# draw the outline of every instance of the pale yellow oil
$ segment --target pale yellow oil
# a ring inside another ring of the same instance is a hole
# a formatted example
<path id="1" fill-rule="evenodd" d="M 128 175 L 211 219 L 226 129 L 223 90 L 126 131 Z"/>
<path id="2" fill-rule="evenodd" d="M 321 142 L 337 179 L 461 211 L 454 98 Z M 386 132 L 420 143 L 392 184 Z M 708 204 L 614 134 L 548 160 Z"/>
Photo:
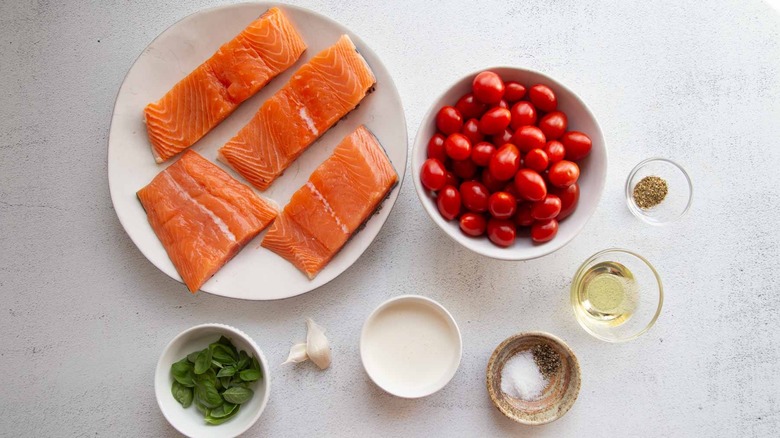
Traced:
<path id="1" fill-rule="evenodd" d="M 629 319 L 636 309 L 637 301 L 637 286 L 633 275 L 628 268 L 618 262 L 601 262 L 588 269 L 583 276 L 577 287 L 576 304 L 580 311 L 588 317 L 612 326 L 620 325 Z"/>

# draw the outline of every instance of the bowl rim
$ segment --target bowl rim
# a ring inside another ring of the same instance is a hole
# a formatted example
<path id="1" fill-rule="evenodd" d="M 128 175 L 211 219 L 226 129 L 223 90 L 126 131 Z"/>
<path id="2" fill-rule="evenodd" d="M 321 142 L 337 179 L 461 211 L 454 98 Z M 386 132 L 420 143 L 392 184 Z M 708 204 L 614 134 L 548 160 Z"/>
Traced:
<path id="1" fill-rule="evenodd" d="M 561 418 L 572 408 L 578 397 L 581 386 L 581 368 L 577 356 L 567 343 L 560 338 L 548 332 L 540 331 L 524 331 L 510 336 L 500 343 L 493 351 L 488 361 L 486 368 L 486 387 L 493 405 L 503 414 L 508 418 L 518 423 L 533 426 L 548 424 Z M 497 399 L 497 395 L 490 390 L 494 378 L 493 374 L 497 374 L 498 357 L 499 353 L 508 347 L 508 345 L 517 340 L 530 337 L 538 337 L 543 338 L 557 345 L 571 357 L 573 363 L 572 372 L 573 379 L 568 385 L 574 384 L 576 379 L 576 387 L 574 391 L 574 396 L 571 403 L 564 405 L 564 409 L 559 409 L 554 416 L 547 420 L 537 421 L 527 420 L 516 417 Z"/>
<path id="2" fill-rule="evenodd" d="M 462 76 L 451 83 L 433 99 L 432 103 L 421 119 L 411 150 L 411 167 L 412 177 L 418 199 L 431 220 L 451 239 L 460 245 L 480 255 L 497 260 L 520 261 L 532 260 L 546 256 L 562 248 L 572 241 L 585 227 L 589 223 L 602 199 L 606 183 L 608 167 L 607 141 L 596 116 L 593 111 L 578 94 L 561 82 L 547 74 L 531 68 L 505 65 L 499 65 L 479 69 Z M 593 120 L 604 147 L 604 174 L 597 182 L 598 197 L 594 207 L 588 216 L 568 239 L 557 239 L 556 245 L 549 245 L 553 241 L 542 243 L 546 247 L 539 254 L 532 256 L 524 256 L 521 252 L 513 251 L 509 248 L 500 248 L 507 251 L 490 252 L 473 245 L 461 242 L 447 229 L 437 222 L 438 211 L 429 205 L 427 191 L 422 185 L 419 174 L 419 169 L 422 163 L 418 161 L 416 151 L 423 146 L 421 135 L 425 123 L 433 118 L 434 113 L 438 110 L 436 103 L 440 101 L 452 88 L 467 78 L 471 78 L 484 71 L 495 71 L 498 70 L 511 70 L 539 75 L 570 94 Z"/>
<path id="3" fill-rule="evenodd" d="M 690 177 L 686 170 L 678 163 L 670 159 L 662 157 L 651 157 L 641 161 L 632 169 L 627 178 L 625 184 L 625 195 L 628 208 L 634 216 L 646 223 L 655 226 L 662 226 L 670 224 L 679 220 L 687 214 L 691 207 L 693 199 L 693 194 L 694 188 Z M 687 203 L 685 207 L 679 214 L 672 218 L 664 221 L 650 221 L 647 215 L 645 215 L 639 207 L 637 207 L 633 199 L 633 194 L 631 188 L 631 183 L 637 173 L 646 165 L 655 162 L 664 162 L 669 164 L 678 169 L 683 175 L 689 187 L 689 194 Z"/>
<path id="4" fill-rule="evenodd" d="M 359 347 L 360 353 L 361 363 L 365 372 L 369 377 L 373 383 L 387 393 L 400 398 L 411 399 L 416 399 L 425 397 L 433 394 L 444 388 L 454 377 L 461 364 L 463 351 L 463 344 L 461 332 L 456 320 L 450 312 L 441 304 L 435 300 L 421 295 L 409 294 L 405 294 L 390 298 L 381 303 L 375 308 L 371 312 L 364 322 L 361 330 Z M 381 383 L 371 374 L 366 366 L 366 363 L 364 347 L 366 334 L 369 323 L 375 319 L 380 312 L 398 301 L 424 302 L 431 305 L 444 315 L 452 325 L 458 341 L 457 350 L 457 359 L 452 367 L 451 373 L 437 386 L 425 393 L 412 395 L 404 394 L 400 392 L 389 389 Z"/>
<path id="5" fill-rule="evenodd" d="M 259 407 L 253 418 L 247 422 L 245 426 L 234 435 L 225 435 L 235 437 L 244 433 L 256 423 L 266 408 L 270 394 L 271 388 L 271 382 L 268 363 L 266 358 L 262 351 L 251 337 L 240 329 L 226 324 L 216 323 L 204 323 L 186 329 L 175 336 L 163 349 L 158 360 L 155 370 L 155 397 L 159 408 L 168 423 L 183 435 L 188 436 L 186 432 L 180 429 L 179 425 L 172 421 L 163 407 L 163 402 L 160 397 L 158 385 L 160 379 L 166 380 L 169 376 L 170 364 L 164 364 L 163 359 L 166 354 L 175 344 L 194 332 L 206 328 L 212 328 L 240 338 L 247 342 L 258 360 L 262 370 L 265 386 L 265 390 Z"/>
<path id="6" fill-rule="evenodd" d="M 664 296 L 663 284 L 660 276 L 653 265 L 644 257 L 630 250 L 615 247 L 602 250 L 590 256 L 580 265 L 573 278 L 570 288 L 570 295 L 572 310 L 579 325 L 587 332 L 591 335 L 600 340 L 612 343 L 622 343 L 634 340 L 649 331 L 655 324 L 660 315 L 663 306 Z M 589 328 L 584 319 L 577 310 L 576 304 L 577 298 L 576 286 L 583 276 L 587 266 L 599 257 L 605 254 L 614 252 L 624 253 L 637 258 L 647 265 L 657 281 L 659 298 L 658 305 L 652 319 L 647 323 L 643 329 L 628 337 L 624 338 L 611 338 L 600 335 Z"/>

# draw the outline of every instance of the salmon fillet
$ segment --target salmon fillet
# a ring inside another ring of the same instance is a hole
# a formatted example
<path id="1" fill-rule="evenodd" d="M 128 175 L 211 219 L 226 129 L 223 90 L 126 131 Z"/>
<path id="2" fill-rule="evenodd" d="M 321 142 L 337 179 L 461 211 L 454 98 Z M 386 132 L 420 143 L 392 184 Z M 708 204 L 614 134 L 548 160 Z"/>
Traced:
<path id="1" fill-rule="evenodd" d="M 162 162 L 194 144 L 230 114 L 244 101 L 256 93 L 273 78 L 294 64 L 305 50 L 306 46 L 299 33 L 279 8 L 273 7 L 254 21 L 232 40 L 225 44 L 211 57 L 178 83 L 158 102 L 149 104 L 145 109 L 145 120 L 153 154 L 157 163 Z"/>
<path id="2" fill-rule="evenodd" d="M 261 245 L 291 262 L 312 280 L 341 249 L 361 225 L 366 221 L 397 183 L 398 177 L 392 165 L 375 137 L 364 126 L 360 126 L 337 146 L 332 155 L 313 172 L 306 184 L 294 193 L 290 201 L 268 231 Z"/>
<path id="3" fill-rule="evenodd" d="M 263 105 L 248 124 L 233 138 L 219 150 L 219 159 L 233 168 L 253 185 L 263 191 L 302 153 L 319 137 L 350 111 L 354 109 L 376 82 L 375 76 L 348 36 L 344 34 L 336 44 L 316 55 L 296 72 L 288 83 L 267 101 Z"/>
<path id="4" fill-rule="evenodd" d="M 150 224 L 189 290 L 194 293 L 244 246 L 271 223 L 278 214 L 276 206 L 256 195 L 251 188 L 237 181 L 217 166 L 193 151 L 186 151 L 181 158 L 159 174 L 146 186 L 136 193 L 146 213 Z"/>

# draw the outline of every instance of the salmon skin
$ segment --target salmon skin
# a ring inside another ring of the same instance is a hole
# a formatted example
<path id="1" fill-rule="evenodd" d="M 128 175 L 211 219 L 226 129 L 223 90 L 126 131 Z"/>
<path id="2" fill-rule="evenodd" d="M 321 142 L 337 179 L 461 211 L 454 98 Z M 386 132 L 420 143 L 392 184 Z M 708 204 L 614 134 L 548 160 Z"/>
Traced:
<path id="1" fill-rule="evenodd" d="M 279 8 L 273 7 L 254 21 L 232 40 L 222 46 L 216 53 L 179 82 L 158 102 L 147 105 L 145 109 L 145 120 L 154 158 L 159 164 L 194 144 L 229 115 L 244 101 L 259 91 L 273 78 L 294 64 L 305 50 L 306 46 L 299 33 Z"/>
<path id="2" fill-rule="evenodd" d="M 262 245 L 289 261 L 310 278 L 314 278 L 343 247 L 348 240 L 373 213 L 397 182 L 398 176 L 381 146 L 373 134 L 361 125 L 337 146 L 332 155 L 321 164 L 311 175 L 307 183 L 294 193 L 290 201 L 275 221 L 262 241 Z"/>
<path id="3" fill-rule="evenodd" d="M 194 293 L 245 245 L 265 228 L 276 218 L 278 211 L 275 205 L 256 195 L 250 187 L 237 181 L 217 166 L 191 150 L 184 153 L 182 157 L 159 174 L 146 186 L 136 193 L 146 213 L 150 224 L 189 290 Z"/>
<path id="4" fill-rule="evenodd" d="M 376 82 L 375 76 L 348 36 L 343 34 L 336 44 L 319 53 L 297 71 L 288 83 L 266 102 L 262 106 L 249 123 L 232 139 L 219 150 L 218 158 L 233 168 L 253 185 L 261 190 L 267 189 L 284 170 L 319 137 L 350 111 L 354 109 Z"/>

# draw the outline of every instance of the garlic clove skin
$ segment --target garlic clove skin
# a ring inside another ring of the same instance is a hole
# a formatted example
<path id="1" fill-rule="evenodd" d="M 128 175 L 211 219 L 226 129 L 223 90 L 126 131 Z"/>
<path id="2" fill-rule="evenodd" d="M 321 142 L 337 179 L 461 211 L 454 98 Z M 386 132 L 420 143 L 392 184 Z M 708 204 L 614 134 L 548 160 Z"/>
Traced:
<path id="1" fill-rule="evenodd" d="M 307 343 L 299 343 L 291 346 L 289 354 L 287 359 L 282 365 L 293 363 L 300 363 L 305 361 L 309 359 L 307 352 Z"/>
<path id="2" fill-rule="evenodd" d="M 316 364 L 319 368 L 323 370 L 329 367 L 331 363 L 331 352 L 328 340 L 325 336 L 324 331 L 321 327 L 314 322 L 311 318 L 306 318 L 307 330 L 306 353 L 309 359 Z"/>

